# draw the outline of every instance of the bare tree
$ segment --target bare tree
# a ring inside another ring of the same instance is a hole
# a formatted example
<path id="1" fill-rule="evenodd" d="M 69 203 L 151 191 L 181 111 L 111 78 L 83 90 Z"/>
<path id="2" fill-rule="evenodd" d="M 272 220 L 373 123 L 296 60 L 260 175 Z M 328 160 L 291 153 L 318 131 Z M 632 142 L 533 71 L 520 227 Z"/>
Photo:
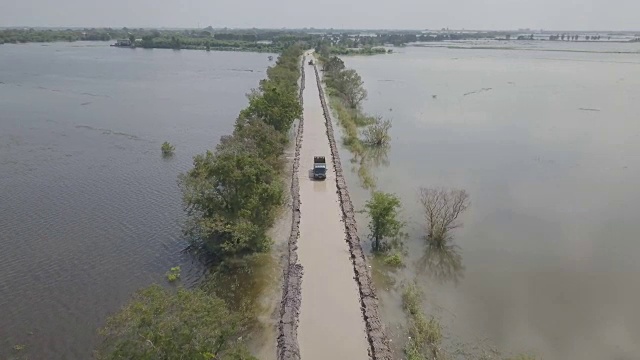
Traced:
<path id="1" fill-rule="evenodd" d="M 381 116 L 377 116 L 373 124 L 369 125 L 363 132 L 365 145 L 366 144 L 373 147 L 384 147 L 389 145 L 391 138 L 389 131 L 392 125 L 391 120 L 383 120 Z"/>
<path id="2" fill-rule="evenodd" d="M 438 245 L 444 245 L 448 239 L 449 232 L 454 229 L 462 226 L 462 223 L 457 221 L 459 215 L 467 209 L 469 205 L 469 194 L 464 190 L 459 190 L 455 189 L 449 190 L 442 188 L 420 188 L 420 201 L 424 208 L 427 229 L 428 233 L 427 236 L 430 241 Z"/>

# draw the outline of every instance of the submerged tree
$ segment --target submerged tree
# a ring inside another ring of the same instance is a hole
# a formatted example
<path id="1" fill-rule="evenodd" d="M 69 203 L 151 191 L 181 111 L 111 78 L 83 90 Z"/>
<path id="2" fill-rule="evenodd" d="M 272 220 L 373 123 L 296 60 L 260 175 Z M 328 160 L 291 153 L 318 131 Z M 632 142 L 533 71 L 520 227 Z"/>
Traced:
<path id="1" fill-rule="evenodd" d="M 399 219 L 399 211 L 401 207 L 401 203 L 399 199 L 396 195 L 379 191 L 374 191 L 370 199 L 365 205 L 366 211 L 370 219 L 369 225 L 370 235 L 373 241 L 373 245 L 374 251 L 385 251 L 390 247 L 389 243 L 384 240 L 387 239 L 397 240 L 401 236 L 403 224 Z"/>
<path id="2" fill-rule="evenodd" d="M 391 120 L 384 120 L 383 121 L 381 117 L 377 117 L 374 123 L 368 126 L 364 131 L 364 143 L 370 146 L 377 147 L 384 147 L 388 146 L 391 140 L 391 136 L 389 135 L 389 131 L 392 125 Z"/>
<path id="3" fill-rule="evenodd" d="M 170 143 L 165 141 L 161 146 L 161 150 L 163 155 L 166 156 L 172 156 L 175 150 L 175 146 L 171 145 Z"/>
<path id="4" fill-rule="evenodd" d="M 231 142 L 225 147 L 219 147 L 215 154 L 209 151 L 194 158 L 194 168 L 180 177 L 180 184 L 183 191 L 183 199 L 191 221 L 188 233 L 196 245 L 200 245 L 213 254 L 219 256 L 236 256 L 265 250 L 270 246 L 270 240 L 264 233 L 272 224 L 275 218 L 275 208 L 284 201 L 284 187 L 276 170 L 256 154 L 239 148 L 236 143 Z"/>
<path id="5" fill-rule="evenodd" d="M 107 320 L 107 324 L 100 332 L 104 339 L 97 353 L 97 359 L 203 359 L 223 359 L 246 360 L 255 359 L 237 339 L 237 335 L 242 328 L 242 318 L 228 309 L 224 301 L 201 290 L 190 290 L 180 289 L 176 292 L 164 289 L 157 285 L 153 285 L 138 292 L 129 304 L 125 305 L 118 313 Z"/>
<path id="6" fill-rule="evenodd" d="M 464 190 L 448 190 L 441 188 L 420 188 L 420 201 L 423 206 L 425 213 L 425 217 L 428 234 L 427 235 L 429 241 L 439 246 L 444 246 L 449 236 L 450 231 L 463 225 L 457 221 L 460 214 L 468 208 L 469 204 L 469 194 Z"/>

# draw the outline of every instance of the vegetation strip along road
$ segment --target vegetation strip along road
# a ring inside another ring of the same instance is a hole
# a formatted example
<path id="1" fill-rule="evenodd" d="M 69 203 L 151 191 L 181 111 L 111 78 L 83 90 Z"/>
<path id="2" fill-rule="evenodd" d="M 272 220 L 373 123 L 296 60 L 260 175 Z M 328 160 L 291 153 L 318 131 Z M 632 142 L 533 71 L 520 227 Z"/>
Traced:
<path id="1" fill-rule="evenodd" d="M 244 360 L 255 359 L 248 351 L 243 338 L 255 331 L 259 306 L 246 289 L 255 285 L 253 273 L 259 253 L 268 253 L 273 242 L 266 233 L 274 224 L 286 199 L 282 175 L 286 161 L 284 154 L 291 125 L 302 115 L 302 107 L 299 101 L 299 87 L 301 48 L 294 45 L 284 50 L 275 65 L 267 69 L 267 78 L 261 81 L 259 87 L 248 94 L 249 104 L 237 117 L 233 134 L 222 137 L 215 149 L 194 157 L 194 167 L 179 178 L 188 217 L 185 229 L 191 250 L 200 254 L 211 266 L 212 281 L 198 289 L 167 289 L 154 285 L 137 293 L 129 304 L 108 320 L 101 332 L 105 340 L 95 356 L 102 359 L 132 358 L 137 359 L 225 359 Z M 162 153 L 166 156 L 173 152 L 172 144 L 163 145 Z M 179 276 L 172 273 L 167 276 L 177 282 Z"/>
<path id="2" fill-rule="evenodd" d="M 303 267 L 298 261 L 297 249 L 300 232 L 300 189 L 298 175 L 300 160 L 300 152 L 302 145 L 302 138 L 304 126 L 304 117 L 302 114 L 299 119 L 295 139 L 295 147 L 292 168 L 291 194 L 292 206 L 292 220 L 291 231 L 288 243 L 286 264 L 284 269 L 283 280 L 282 298 L 280 308 L 280 318 L 278 327 L 277 360 L 299 360 L 301 356 L 297 336 L 298 321 L 302 294 L 301 284 L 303 273 Z M 303 94 L 305 87 L 305 77 L 304 66 L 306 57 L 302 56 L 300 72 L 301 76 L 299 95 L 299 103 L 303 106 Z"/>

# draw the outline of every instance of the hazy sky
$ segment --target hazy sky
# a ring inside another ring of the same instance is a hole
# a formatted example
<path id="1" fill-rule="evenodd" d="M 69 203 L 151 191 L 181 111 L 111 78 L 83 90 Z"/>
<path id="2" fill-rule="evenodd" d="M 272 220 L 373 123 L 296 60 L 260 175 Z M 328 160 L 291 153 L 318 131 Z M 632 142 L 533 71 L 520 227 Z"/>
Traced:
<path id="1" fill-rule="evenodd" d="M 640 30 L 640 0 L 422 0 L 327 0 L 323 1 L 263 0 L 49 0 L 0 0 L 0 26 L 58 26 L 123 27 L 207 27 L 278 27 L 390 28 L 437 29 L 445 27 L 460 29 L 511 29 L 524 28 L 558 30 Z"/>

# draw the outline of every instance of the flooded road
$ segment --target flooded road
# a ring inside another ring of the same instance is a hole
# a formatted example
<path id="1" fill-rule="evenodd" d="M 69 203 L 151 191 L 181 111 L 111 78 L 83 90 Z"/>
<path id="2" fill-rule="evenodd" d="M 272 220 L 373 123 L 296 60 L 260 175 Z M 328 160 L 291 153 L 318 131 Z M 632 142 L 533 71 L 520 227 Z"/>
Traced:
<path id="1" fill-rule="evenodd" d="M 373 170 L 380 190 L 394 192 L 402 198 L 410 236 L 407 245 L 406 269 L 378 272 L 378 287 L 385 319 L 390 329 L 403 322 L 399 291 L 400 283 L 417 279 L 426 293 L 425 311 L 441 319 L 450 349 L 459 349 L 462 345 L 496 347 L 507 352 L 531 352 L 545 359 L 637 359 L 640 355 L 640 281 L 638 214 L 640 210 L 640 122 L 640 55 L 607 53 L 613 45 L 581 44 L 582 48 L 590 45 L 591 54 L 556 51 L 426 48 L 402 48 L 392 55 L 369 57 L 344 57 L 345 64 L 360 72 L 370 96 L 363 109 L 393 120 L 389 166 Z M 424 223 L 417 199 L 419 186 L 465 188 L 471 196 L 471 206 L 462 217 L 463 228 L 455 230 L 451 248 L 439 254 L 425 249 Z M 346 171 L 355 207 L 362 208 L 369 194 L 358 187 L 357 175 Z M 640 44 L 617 44 L 627 52 L 638 52 Z M 366 236 L 366 218 L 359 218 L 359 227 Z M 351 157 L 343 148 L 343 163 Z"/>
<path id="2" fill-rule="evenodd" d="M 220 136 L 231 132 L 236 115 L 246 104 L 245 94 L 264 77 L 269 54 L 128 49 L 110 48 L 107 43 L 0 45 L 0 286 L 0 359 L 14 355 L 13 345 L 26 345 L 19 355 L 35 359 L 88 359 L 96 343 L 96 329 L 103 324 L 106 317 L 125 303 L 136 289 L 154 283 L 165 283 L 164 274 L 170 267 L 180 265 L 182 269 L 181 284 L 189 287 L 202 279 L 206 270 L 189 255 L 180 253 L 186 244 L 181 236 L 183 213 L 177 175 L 191 167 L 193 155 L 214 147 Z M 167 140 L 176 146 L 175 156 L 162 159 L 160 145 Z M 273 277 L 280 277 L 280 271 L 275 269 Z"/>
<path id="3" fill-rule="evenodd" d="M 300 233 L 298 243 L 299 262 L 303 267 L 302 290 L 302 299 L 299 318 L 298 339 L 302 359 L 308 360 L 319 359 L 368 359 L 368 347 L 357 285 L 354 279 L 354 272 L 345 235 L 345 229 L 342 218 L 325 124 L 318 89 L 316 77 L 312 66 L 305 65 L 306 81 L 304 93 L 304 126 L 301 153 L 301 165 L 299 173 L 301 209 Z M 314 181 L 311 176 L 313 156 L 325 156 L 328 168 L 326 181 Z"/>

